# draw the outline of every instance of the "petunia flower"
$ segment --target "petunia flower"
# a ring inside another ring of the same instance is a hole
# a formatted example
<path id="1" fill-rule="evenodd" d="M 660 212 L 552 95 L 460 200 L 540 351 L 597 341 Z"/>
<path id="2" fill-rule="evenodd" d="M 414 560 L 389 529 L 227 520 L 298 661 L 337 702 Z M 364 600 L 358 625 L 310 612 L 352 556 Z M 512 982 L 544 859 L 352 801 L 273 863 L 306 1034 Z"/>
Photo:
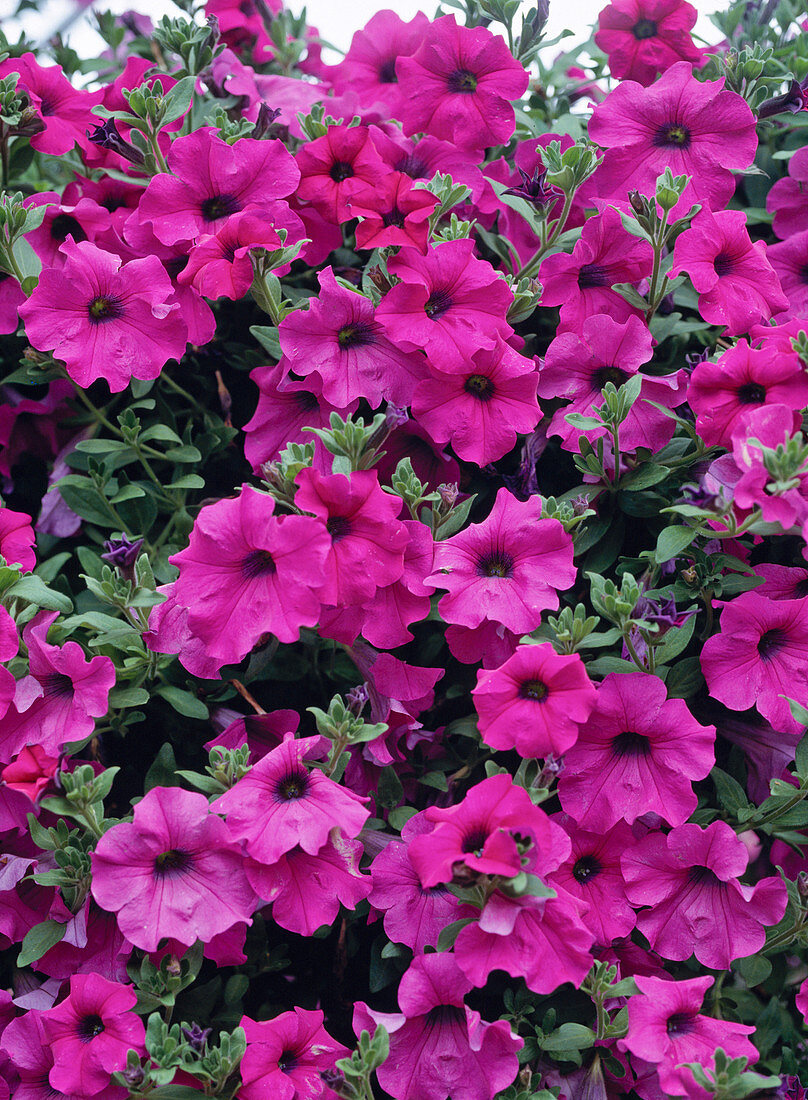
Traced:
<path id="1" fill-rule="evenodd" d="M 440 200 L 426 189 L 414 187 L 409 176 L 400 172 L 393 172 L 386 175 L 371 188 L 360 190 L 347 202 L 352 215 L 361 219 L 356 229 L 356 248 L 367 250 L 395 246 L 413 247 L 426 255 L 430 216 Z"/>
<path id="2" fill-rule="evenodd" d="M 543 758 L 551 754 L 559 757 L 570 749 L 577 739 L 579 726 L 586 721 L 595 703 L 596 691 L 578 654 L 558 655 L 550 644 L 520 646 L 505 663 L 494 669 L 479 671 L 477 685 L 471 692 L 479 716 L 478 725 L 483 742 L 498 750 L 515 749 L 524 758 Z"/>
<path id="3" fill-rule="evenodd" d="M 791 156 L 788 163 L 788 175 L 776 181 L 770 189 L 766 198 L 766 209 L 773 214 L 772 228 L 776 236 L 785 240 L 808 229 L 808 212 L 805 201 L 805 186 L 808 181 L 808 148 L 800 147 Z"/>
<path id="4" fill-rule="evenodd" d="M 680 962 L 694 954 L 702 965 L 717 970 L 728 969 L 733 960 L 754 954 L 764 946 L 767 928 L 778 923 L 785 911 L 787 900 L 786 886 L 779 876 L 764 878 L 751 887 L 738 881 L 746 869 L 750 853 L 730 826 L 719 820 L 703 829 L 695 824 L 681 824 L 666 835 L 658 831 L 649 834 L 624 854 L 621 861 L 629 902 L 640 909 L 637 927 L 661 957 Z"/>
<path id="5" fill-rule="evenodd" d="M 258 862 L 271 865 L 299 845 L 308 855 L 316 855 L 327 844 L 332 829 L 339 827 L 346 836 L 353 838 L 359 833 L 370 812 L 361 804 L 367 800 L 330 779 L 320 770 L 308 768 L 303 761 L 320 751 L 320 737 L 288 739 L 257 762 L 248 774 L 212 803 L 212 809 L 223 814 L 234 835 L 245 840 L 247 853 Z"/>
<path id="6" fill-rule="evenodd" d="M 407 135 L 422 131 L 452 142 L 462 148 L 481 150 L 488 146 L 505 144 L 513 134 L 515 118 L 511 102 L 520 98 L 527 88 L 528 75 L 522 65 L 514 59 L 503 39 L 482 26 L 470 28 L 458 24 L 453 14 L 434 19 L 424 31 L 420 47 L 411 57 L 398 57 L 396 68 L 401 94 L 401 120 Z"/>
<path id="7" fill-rule="evenodd" d="M 34 547 L 35 539 L 31 516 L 25 513 L 17 512 L 6 507 L 0 507 L 0 554 L 7 564 L 20 566 L 23 572 L 28 572 L 34 569 L 37 561 Z"/>
<path id="8" fill-rule="evenodd" d="M 336 225 L 353 217 L 348 201 L 361 189 L 374 186 L 383 172 L 383 162 L 376 151 L 366 126 L 331 125 L 323 136 L 307 143 L 299 149 L 296 159 L 300 174 L 297 198 L 311 204 L 317 212 L 329 222 Z"/>
<path id="9" fill-rule="evenodd" d="M 25 92 L 41 119 L 42 129 L 30 138 L 31 148 L 57 157 L 69 153 L 76 144 L 83 149 L 88 147 L 87 129 L 98 121 L 90 109 L 101 100 L 101 92 L 92 93 L 74 88 L 59 65 L 42 66 L 30 51 L 18 57 L 5 59 L 0 65 L 0 79 L 16 72 L 19 76 L 17 83 L 17 93 Z"/>
<path id="10" fill-rule="evenodd" d="M 54 1089 L 91 1097 L 109 1085 L 111 1072 L 125 1068 L 129 1048 L 143 1054 L 145 1031 L 143 1021 L 133 1011 L 137 998 L 133 987 L 109 981 L 97 974 L 77 974 L 70 979 L 70 995 L 55 1007 L 42 1013 L 43 1028 L 55 1060 L 47 1078 Z"/>
<path id="11" fill-rule="evenodd" d="M 610 673 L 599 687 L 594 711 L 580 728 L 577 741 L 566 754 L 564 770 L 559 780 L 559 795 L 563 809 L 583 828 L 593 831 L 606 831 L 622 819 L 630 824 L 647 812 L 654 812 L 673 825 L 682 824 L 696 808 L 697 800 L 691 781 L 704 778 L 714 765 L 715 727 L 698 724 L 682 699 L 667 699 L 664 683 L 656 677 L 640 673 Z"/>
<path id="12" fill-rule="evenodd" d="M 703 55 L 690 36 L 697 18 L 697 10 L 685 0 L 611 0 L 610 4 L 599 13 L 599 28 L 595 35 L 595 43 L 608 57 L 610 74 L 614 79 L 636 81 L 645 86 L 651 85 L 658 74 L 663 73 L 679 60 L 699 64 Z"/>
<path id="13" fill-rule="evenodd" d="M 808 228 L 789 237 L 784 241 L 768 246 L 767 257 L 780 282 L 781 287 L 789 301 L 788 311 L 779 318 L 791 316 L 804 317 L 808 314 Z"/>
<path id="14" fill-rule="evenodd" d="M 187 344 L 187 328 L 179 313 L 179 304 L 173 300 L 173 287 L 160 261 L 152 255 L 123 264 L 119 257 L 86 241 L 77 244 L 70 238 L 60 247 L 67 259 L 61 268 L 44 268 L 32 296 L 19 308 L 28 339 L 36 349 L 51 351 L 64 362 L 71 379 L 83 388 L 103 377 L 114 394 L 123 390 L 132 378 L 155 379 L 169 359 L 181 359 Z"/>
<path id="15" fill-rule="evenodd" d="M 174 939 L 188 947 L 200 939 L 205 942 L 239 922 L 249 923 L 257 900 L 246 878 L 240 849 L 225 824 L 214 814 L 210 814 L 205 796 L 179 788 L 153 787 L 135 807 L 133 821 L 112 826 L 99 841 L 92 856 L 92 895 L 103 910 L 116 913 L 119 927 L 130 942 L 147 951 L 155 951 L 161 938 Z"/>
<path id="16" fill-rule="evenodd" d="M 178 275 L 178 281 L 185 285 L 192 284 L 199 294 L 211 299 L 224 297 L 234 300 L 244 297 L 252 284 L 254 274 L 250 253 L 256 249 L 275 250 L 281 248 L 281 243 L 267 212 L 255 213 L 248 209 L 233 215 L 213 234 L 200 237 L 190 251 L 187 264 Z"/>
<path id="17" fill-rule="evenodd" d="M 419 48 L 430 22 L 422 12 L 417 12 L 409 22 L 404 22 L 394 11 L 385 9 L 376 12 L 361 29 L 354 32 L 349 49 L 340 63 L 332 67 L 329 74 L 336 94 L 341 95 L 350 92 L 356 95 L 361 105 L 369 107 L 379 103 L 385 106 L 390 118 L 401 118 L 402 95 L 396 72 L 396 62 L 399 57 L 412 56 Z"/>
<path id="18" fill-rule="evenodd" d="M 349 1055 L 348 1049 L 333 1039 L 324 1028 L 322 1011 L 295 1007 L 292 1011 L 282 1013 L 269 1020 L 257 1022 L 245 1016 L 239 1022 L 246 1032 L 247 1049 L 239 1066 L 242 1082 L 236 1093 L 237 1100 L 266 1100 L 270 1096 L 275 1100 L 301 1100 L 327 1095 L 331 1090 L 324 1089 L 321 1074 L 333 1069 L 336 1060 Z"/>
<path id="19" fill-rule="evenodd" d="M 380 1024 L 390 1033 L 390 1055 L 377 1072 L 378 1081 L 388 1093 L 403 1100 L 445 1100 L 449 1095 L 455 1100 L 487 1100 L 514 1079 L 518 1066 L 517 1052 L 523 1047 L 523 1040 L 514 1034 L 505 1020 L 485 1024 L 478 1013 L 465 1006 L 464 997 L 473 988 L 450 953 L 434 954 L 415 957 L 400 982 L 398 998 L 402 1013 L 378 1013 L 360 1001 L 354 1008 L 354 1030 L 358 1035 L 363 1029 L 373 1034 Z"/>
<path id="20" fill-rule="evenodd" d="M 498 491 L 493 510 L 482 523 L 471 525 L 456 535 L 436 544 L 435 571 L 424 582 L 448 591 L 439 601 L 439 609 L 446 622 L 475 628 L 488 620 L 518 633 L 526 633 L 539 626 L 542 610 L 558 607 L 557 591 L 572 586 L 576 575 L 571 538 L 556 519 L 541 518 L 541 502 L 536 496 L 522 503 L 503 488 Z"/>

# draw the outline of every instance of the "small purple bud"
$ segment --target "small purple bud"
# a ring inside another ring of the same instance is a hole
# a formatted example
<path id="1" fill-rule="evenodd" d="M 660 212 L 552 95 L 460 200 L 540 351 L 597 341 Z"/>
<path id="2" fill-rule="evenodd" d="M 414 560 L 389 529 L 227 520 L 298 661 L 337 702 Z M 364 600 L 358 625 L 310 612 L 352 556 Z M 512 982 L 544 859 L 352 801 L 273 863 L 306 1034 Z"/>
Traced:
<path id="1" fill-rule="evenodd" d="M 457 501 L 459 494 L 459 486 L 455 483 L 448 484 L 444 483 L 437 487 L 437 491 L 442 505 L 448 510 L 454 507 Z"/>
<path id="2" fill-rule="evenodd" d="M 134 580 L 134 565 L 140 553 L 144 541 L 142 537 L 131 542 L 125 534 L 119 538 L 108 540 L 103 544 L 105 552 L 100 555 L 102 560 L 118 570 L 123 577 L 128 580 Z"/>
<path id="3" fill-rule="evenodd" d="M 211 1028 L 207 1028 L 203 1029 L 198 1023 L 194 1022 L 190 1027 L 182 1026 L 181 1030 L 189 1045 L 195 1052 L 200 1054 L 204 1052 L 207 1042 L 212 1030 Z"/>
<path id="4" fill-rule="evenodd" d="M 385 424 L 388 430 L 391 431 L 406 424 L 409 419 L 407 408 L 396 406 L 391 403 L 387 403 L 385 410 Z"/>
<path id="5" fill-rule="evenodd" d="M 124 139 L 117 129 L 115 118 L 109 118 L 95 128 L 93 132 L 87 132 L 87 136 L 90 141 L 102 148 L 107 149 L 121 156 L 133 164 L 139 166 L 144 165 L 145 159 L 143 152 Z"/>
<path id="6" fill-rule="evenodd" d="M 369 686 L 366 682 L 353 688 L 347 693 L 346 698 L 347 706 L 351 713 L 358 717 L 361 713 L 369 699 Z"/>

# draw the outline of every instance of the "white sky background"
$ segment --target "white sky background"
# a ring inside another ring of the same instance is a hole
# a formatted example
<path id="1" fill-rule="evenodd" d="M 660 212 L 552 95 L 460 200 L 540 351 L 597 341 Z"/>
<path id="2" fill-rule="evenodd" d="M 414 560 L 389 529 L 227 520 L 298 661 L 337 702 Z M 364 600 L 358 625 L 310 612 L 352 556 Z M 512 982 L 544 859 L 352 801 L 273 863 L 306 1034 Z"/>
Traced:
<path id="1" fill-rule="evenodd" d="M 308 23 L 317 27 L 323 38 L 343 50 L 348 48 L 353 32 L 363 26 L 374 13 L 386 7 L 393 9 L 403 19 L 408 20 L 420 9 L 432 16 L 438 0 L 321 0 L 307 0 Z M 11 41 L 15 40 L 21 28 L 31 39 L 44 40 L 65 22 L 77 8 L 71 0 L 42 0 L 35 11 L 25 12 L 19 21 L 10 18 L 16 6 L 15 0 L 0 0 L 0 25 Z M 563 45 L 568 47 L 585 38 L 587 28 L 596 21 L 598 13 L 609 0 L 551 0 L 547 36 L 552 38 L 566 28 L 575 31 L 575 39 L 567 39 Z M 133 9 L 150 16 L 155 22 L 164 14 L 181 15 L 170 0 L 98 0 L 92 7 L 119 12 Z M 74 22 L 65 36 L 70 44 L 81 54 L 89 55 L 99 47 L 99 40 L 92 30 L 93 19 L 91 7 Z M 722 5 L 714 0 L 690 0 L 701 14 L 695 31 L 710 42 L 718 41 L 721 36 L 707 18 L 707 14 L 721 9 Z M 289 0 L 288 6 L 296 13 L 303 7 L 302 0 Z"/>

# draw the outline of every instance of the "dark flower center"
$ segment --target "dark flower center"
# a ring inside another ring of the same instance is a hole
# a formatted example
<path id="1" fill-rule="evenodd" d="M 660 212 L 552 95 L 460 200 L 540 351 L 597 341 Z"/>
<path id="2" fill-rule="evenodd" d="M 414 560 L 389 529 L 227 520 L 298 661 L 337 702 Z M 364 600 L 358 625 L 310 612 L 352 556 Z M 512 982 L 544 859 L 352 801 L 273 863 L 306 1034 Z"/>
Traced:
<path id="1" fill-rule="evenodd" d="M 803 283 L 808 284 L 808 264 L 804 264 L 799 270 L 798 275 L 799 280 Z"/>
<path id="2" fill-rule="evenodd" d="M 626 372 L 614 366 L 605 366 L 598 369 L 593 376 L 593 383 L 594 387 L 598 392 L 603 389 L 606 384 L 610 382 L 618 388 L 626 382 L 629 376 Z"/>
<path id="3" fill-rule="evenodd" d="M 276 786 L 276 795 L 280 801 L 293 801 L 301 798 L 306 794 L 309 784 L 309 774 L 305 769 L 301 768 L 279 779 Z"/>
<path id="4" fill-rule="evenodd" d="M 666 1029 L 667 1033 L 670 1037 L 685 1035 L 693 1031 L 695 1026 L 695 1013 L 679 1012 L 671 1015 L 666 1022 Z"/>
<path id="5" fill-rule="evenodd" d="M 65 698 L 73 695 L 73 683 L 69 675 L 61 673 L 48 673 L 37 678 L 42 686 L 45 698 Z"/>
<path id="6" fill-rule="evenodd" d="M 787 636 L 784 631 L 775 628 L 765 632 L 759 640 L 757 648 L 759 654 L 764 661 L 772 657 L 787 644 Z"/>
<path id="7" fill-rule="evenodd" d="M 246 579 L 251 580 L 264 575 L 274 575 L 278 570 L 270 551 L 257 549 L 248 554 L 242 561 L 241 566 L 242 574 Z"/>
<path id="8" fill-rule="evenodd" d="M 169 849 L 155 856 L 154 867 L 154 872 L 157 877 L 167 877 L 182 873 L 190 867 L 192 861 L 190 856 L 187 852 L 177 849 Z"/>
<path id="9" fill-rule="evenodd" d="M 407 175 L 411 178 L 418 179 L 426 177 L 428 170 L 428 164 L 414 152 L 404 156 L 395 166 L 395 170 L 403 173 Z"/>
<path id="10" fill-rule="evenodd" d="M 734 259 L 727 253 L 721 252 L 714 259 L 713 264 L 715 272 L 720 278 L 730 274 L 734 268 L 735 264 Z"/>
<path id="11" fill-rule="evenodd" d="M 278 1067 L 281 1072 L 288 1074 L 296 1068 L 298 1063 L 297 1053 L 292 1050 L 284 1050 L 279 1057 L 278 1063 Z"/>
<path id="12" fill-rule="evenodd" d="M 633 756 L 638 757 L 647 757 L 651 751 L 650 741 L 646 735 L 633 731 L 624 731 L 617 735 L 612 742 L 613 753 L 619 757 Z"/>
<path id="13" fill-rule="evenodd" d="M 602 865 L 594 855 L 590 854 L 579 857 L 573 868 L 572 873 L 576 881 L 582 884 L 588 882 L 600 873 L 603 869 Z"/>
<path id="14" fill-rule="evenodd" d="M 332 542 L 338 541 L 348 536 L 351 532 L 351 524 L 348 517 L 336 515 L 331 517 L 327 520 L 326 527 L 332 538 Z"/>
<path id="15" fill-rule="evenodd" d="M 657 36 L 657 24 L 653 20 L 647 19 L 640 19 L 632 28 L 632 32 L 635 38 L 639 40 L 644 40 Z"/>
<path id="16" fill-rule="evenodd" d="M 51 238 L 60 242 L 65 241 L 68 235 L 72 235 L 75 242 L 80 242 L 86 240 L 87 236 L 77 219 L 71 215 L 64 213 L 60 213 L 55 216 L 52 221 L 50 227 L 50 234 Z"/>
<path id="17" fill-rule="evenodd" d="M 185 255 L 180 255 L 169 259 L 163 260 L 163 265 L 172 280 L 176 280 L 178 276 L 185 268 L 190 258 Z"/>
<path id="18" fill-rule="evenodd" d="M 599 287 L 604 287 L 609 285 L 609 276 L 607 270 L 604 266 L 596 264 L 586 264 L 581 267 L 578 277 L 578 285 L 580 289 Z"/>
<path id="19" fill-rule="evenodd" d="M 457 94 L 472 94 L 476 91 L 478 84 L 477 77 L 471 72 L 465 69 L 458 69 L 450 74 L 447 81 L 449 92 Z"/>
<path id="20" fill-rule="evenodd" d="M 390 58 L 383 63 L 379 71 L 379 82 L 389 84 L 398 82 L 397 79 L 395 64 L 396 58 Z"/>
<path id="21" fill-rule="evenodd" d="M 738 388 L 737 394 L 739 401 L 743 404 L 761 404 L 765 401 L 766 391 L 764 387 L 757 383 L 747 383 Z"/>
<path id="22" fill-rule="evenodd" d="M 391 226 L 398 227 L 404 227 L 406 222 L 406 214 L 397 207 L 395 207 L 382 215 L 383 226 L 387 227 Z"/>
<path id="23" fill-rule="evenodd" d="M 546 684 L 539 680 L 532 680 L 523 683 L 520 688 L 520 695 L 524 698 L 535 701 L 541 701 L 545 700 L 548 694 L 548 688 Z"/>
<path id="24" fill-rule="evenodd" d="M 695 865 L 690 868 L 688 872 L 688 879 L 689 883 L 699 886 L 718 887 L 724 887 L 725 885 L 710 868 L 702 865 Z"/>
<path id="25" fill-rule="evenodd" d="M 467 1026 L 464 1010 L 454 1005 L 439 1005 L 434 1007 L 426 1014 L 425 1027 L 429 1029 L 436 1027 L 443 1033 L 445 1028 L 462 1028 L 466 1030 Z"/>
<path id="26" fill-rule="evenodd" d="M 493 552 L 481 560 L 478 567 L 479 574 L 486 577 L 507 578 L 511 576 L 513 571 L 513 562 L 509 555 L 502 552 Z"/>
<path id="27" fill-rule="evenodd" d="M 473 831 L 464 837 L 461 850 L 466 854 L 473 854 L 478 857 L 482 856 L 482 851 L 489 835 L 483 830 L 478 828 Z"/>
<path id="28" fill-rule="evenodd" d="M 88 1043 L 100 1034 L 104 1032 L 105 1028 L 104 1022 L 100 1016 L 94 1014 L 82 1017 L 78 1022 L 77 1029 L 78 1037 L 82 1043 Z"/>
<path id="29" fill-rule="evenodd" d="M 201 215 L 205 221 L 212 222 L 239 212 L 242 208 L 240 200 L 236 196 L 229 194 L 221 194 L 202 201 L 200 208 Z"/>
<path id="30" fill-rule="evenodd" d="M 491 379 L 484 375 L 479 374 L 475 374 L 468 377 L 465 382 L 464 387 L 465 391 L 480 400 L 486 402 L 490 401 L 494 394 L 494 387 Z"/>
<path id="31" fill-rule="evenodd" d="M 40 102 L 40 114 L 44 116 L 49 116 L 55 114 L 55 105 L 53 101 L 47 98 L 42 98 Z"/>
<path id="32" fill-rule="evenodd" d="M 352 164 L 346 161 L 335 161 L 332 166 L 329 173 L 332 180 L 338 183 L 354 176 L 354 172 Z"/>
<path id="33" fill-rule="evenodd" d="M 663 125 L 659 128 L 654 136 L 653 141 L 654 146 L 659 147 L 677 147 L 683 149 L 688 149 L 691 140 L 689 128 L 674 122 Z"/>
<path id="34" fill-rule="evenodd" d="M 808 596 L 808 576 L 799 581 L 794 587 L 793 598 L 797 599 L 798 598 L 802 599 Z"/>
<path id="35" fill-rule="evenodd" d="M 452 300 L 447 289 L 434 289 L 425 303 L 424 310 L 427 316 L 431 319 L 436 320 L 446 313 L 452 307 Z"/>
<path id="36" fill-rule="evenodd" d="M 342 350 L 372 345 L 376 342 L 376 333 L 374 324 L 370 322 L 359 322 L 346 325 L 337 332 L 337 341 Z"/>
<path id="37" fill-rule="evenodd" d="M 88 304 L 88 312 L 90 323 L 101 323 L 120 318 L 124 312 L 120 299 L 109 296 L 100 296 L 91 300 Z"/>

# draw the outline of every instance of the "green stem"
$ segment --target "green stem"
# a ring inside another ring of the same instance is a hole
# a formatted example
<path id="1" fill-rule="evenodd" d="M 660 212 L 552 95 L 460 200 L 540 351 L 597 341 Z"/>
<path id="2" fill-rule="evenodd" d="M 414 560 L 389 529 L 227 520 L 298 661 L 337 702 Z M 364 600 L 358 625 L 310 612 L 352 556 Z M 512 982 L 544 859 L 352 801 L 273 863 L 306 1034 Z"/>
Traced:
<path id="1" fill-rule="evenodd" d="M 661 263 L 662 252 L 667 236 L 668 211 L 664 210 L 663 216 L 658 235 L 653 243 L 653 266 L 648 295 L 649 308 L 645 316 L 645 323 L 649 323 L 664 296 L 664 291 L 659 295 L 657 285 Z"/>
<path id="2" fill-rule="evenodd" d="M 623 634 L 623 639 L 630 656 L 640 671 L 647 673 L 649 672 L 648 668 L 642 663 L 631 640 L 628 632 Z"/>
<path id="3" fill-rule="evenodd" d="M 568 218 L 572 204 L 574 192 L 565 196 L 563 209 L 548 238 L 541 244 L 539 248 L 521 269 L 515 274 L 517 279 L 533 274 L 545 254 L 555 242 L 560 234 Z"/>
<path id="4" fill-rule="evenodd" d="M 201 415 L 205 415 L 206 410 L 194 396 L 181 386 L 165 372 L 160 375 L 160 381 L 164 383 L 177 394 L 181 396 L 193 406 Z"/>

